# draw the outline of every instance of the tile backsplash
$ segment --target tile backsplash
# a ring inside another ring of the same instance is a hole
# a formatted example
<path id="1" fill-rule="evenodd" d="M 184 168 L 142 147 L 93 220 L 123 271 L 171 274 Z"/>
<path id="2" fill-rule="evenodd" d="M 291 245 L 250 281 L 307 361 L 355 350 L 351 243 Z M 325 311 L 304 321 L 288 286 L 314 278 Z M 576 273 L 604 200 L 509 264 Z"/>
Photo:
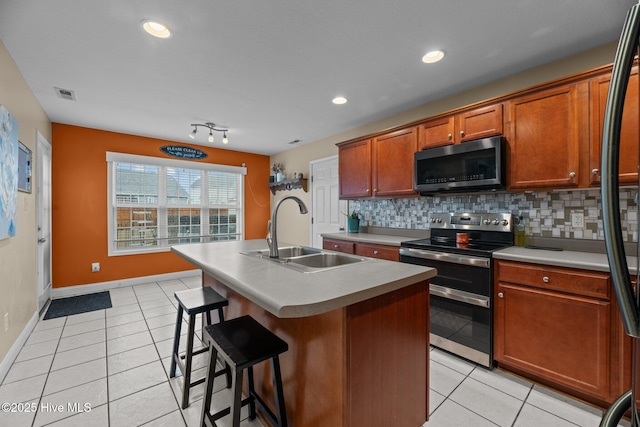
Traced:
<path id="1" fill-rule="evenodd" d="M 349 200 L 349 212 L 355 211 L 360 214 L 361 225 L 379 227 L 413 229 L 427 229 L 430 213 L 452 212 L 456 213 L 471 212 L 490 212 L 511 213 L 517 216 L 522 215 L 526 222 L 527 235 L 534 237 L 547 237 L 575 239 L 604 240 L 601 211 L 600 189 L 562 191 L 514 193 L 491 193 L 376 200 Z M 637 192 L 637 188 L 622 188 L 620 192 L 620 202 L 623 237 L 626 242 L 637 242 L 638 238 L 637 204 L 634 198 Z M 584 228 L 574 228 L 571 224 L 571 213 L 584 213 Z"/>

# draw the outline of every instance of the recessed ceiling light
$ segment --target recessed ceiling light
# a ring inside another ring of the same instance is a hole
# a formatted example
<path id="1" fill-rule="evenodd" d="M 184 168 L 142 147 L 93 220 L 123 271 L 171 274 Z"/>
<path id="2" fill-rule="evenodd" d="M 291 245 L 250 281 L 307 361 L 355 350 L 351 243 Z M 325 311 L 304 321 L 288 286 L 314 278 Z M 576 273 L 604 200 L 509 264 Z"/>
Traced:
<path id="1" fill-rule="evenodd" d="M 340 97 L 335 97 L 332 101 L 333 103 L 337 105 L 341 105 L 347 103 L 348 100 L 344 97 L 338 96 Z"/>
<path id="2" fill-rule="evenodd" d="M 422 57 L 422 61 L 425 63 L 434 63 L 439 61 L 444 58 L 445 54 L 445 52 L 440 50 L 435 50 L 427 53 Z"/>
<path id="3" fill-rule="evenodd" d="M 162 38 L 168 38 L 172 35 L 169 29 L 165 24 L 155 21 L 149 20 L 143 20 L 142 25 L 143 29 L 149 34 L 155 37 Z"/>

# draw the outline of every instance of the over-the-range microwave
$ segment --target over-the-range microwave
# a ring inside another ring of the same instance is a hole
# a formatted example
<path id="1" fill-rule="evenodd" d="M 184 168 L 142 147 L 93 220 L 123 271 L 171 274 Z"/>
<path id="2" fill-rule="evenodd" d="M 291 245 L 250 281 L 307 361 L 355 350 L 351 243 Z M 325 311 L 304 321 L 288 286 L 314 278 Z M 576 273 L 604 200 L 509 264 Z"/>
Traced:
<path id="1" fill-rule="evenodd" d="M 505 169 L 504 142 L 502 137 L 498 136 L 468 142 L 423 150 L 415 153 L 414 158 L 414 189 L 424 195 L 430 195 L 454 192 L 469 192 L 493 190 L 501 190 L 505 188 L 504 173 Z"/>

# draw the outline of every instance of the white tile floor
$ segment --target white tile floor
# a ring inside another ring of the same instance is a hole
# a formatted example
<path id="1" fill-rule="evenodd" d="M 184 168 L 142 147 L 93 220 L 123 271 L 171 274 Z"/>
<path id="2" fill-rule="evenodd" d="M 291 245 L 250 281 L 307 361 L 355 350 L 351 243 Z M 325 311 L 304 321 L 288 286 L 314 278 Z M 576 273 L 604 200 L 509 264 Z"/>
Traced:
<path id="1" fill-rule="evenodd" d="M 0 426 L 92 426 L 198 426 L 204 385 L 192 388 L 189 408 L 180 410 L 182 377 L 168 379 L 176 311 L 173 292 L 200 286 L 200 277 L 186 279 L 151 283 L 110 291 L 113 307 L 109 309 L 44 321 L 40 319 L 0 387 L 0 402 L 26 403 L 23 408 L 37 408 L 36 412 L 0 413 Z M 550 392 L 540 387 L 496 370 L 488 371 L 433 348 L 431 352 L 430 406 L 431 414 L 426 427 L 463 426 L 543 426 L 547 427 L 598 426 L 601 416 L 600 411 Z M 230 394 L 222 381 L 218 381 L 212 407 L 214 411 L 228 405 Z M 194 378 L 203 377 L 206 354 L 196 356 Z M 245 408 L 242 426 L 261 426 L 259 420 L 247 420 Z M 228 416 L 217 425 L 229 426 Z M 84 405 L 92 410 L 82 412 Z"/>

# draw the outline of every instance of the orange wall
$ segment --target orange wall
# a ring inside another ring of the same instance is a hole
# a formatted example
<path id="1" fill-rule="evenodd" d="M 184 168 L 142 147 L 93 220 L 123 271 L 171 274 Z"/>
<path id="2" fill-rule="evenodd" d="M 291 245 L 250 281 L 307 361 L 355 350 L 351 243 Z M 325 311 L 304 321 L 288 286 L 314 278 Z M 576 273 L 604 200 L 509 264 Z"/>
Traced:
<path id="1" fill-rule="evenodd" d="M 52 129 L 52 279 L 54 288 L 87 284 L 194 269 L 194 267 L 171 252 L 109 257 L 107 237 L 107 170 L 106 151 L 170 158 L 159 150 L 164 145 L 193 145 L 179 142 L 149 138 L 53 123 Z M 203 162 L 237 166 L 246 163 L 247 171 L 245 178 L 245 239 L 263 238 L 266 234 L 266 226 L 270 213 L 270 197 L 268 186 L 270 160 L 268 156 L 201 146 L 195 146 L 209 155 Z M 91 262 L 100 262 L 101 272 L 91 273 Z"/>

